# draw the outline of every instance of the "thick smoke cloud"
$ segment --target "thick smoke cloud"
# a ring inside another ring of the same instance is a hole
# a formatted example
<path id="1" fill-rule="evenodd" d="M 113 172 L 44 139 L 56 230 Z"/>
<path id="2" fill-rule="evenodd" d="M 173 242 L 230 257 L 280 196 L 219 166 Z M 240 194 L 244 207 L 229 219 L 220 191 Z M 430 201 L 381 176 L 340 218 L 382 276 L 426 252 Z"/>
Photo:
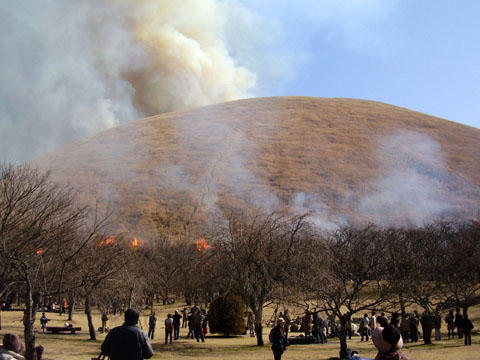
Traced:
<path id="1" fill-rule="evenodd" d="M 140 1 L 122 0 L 87 0 L 73 3 L 69 1 L 32 1 L 2 2 L 0 16 L 0 69 L 0 151 L 3 160 L 24 161 L 91 134 L 115 125 L 158 113 L 211 104 L 250 96 L 256 81 L 256 75 L 233 59 L 225 37 L 227 14 L 232 8 L 213 0 L 144 0 Z"/>

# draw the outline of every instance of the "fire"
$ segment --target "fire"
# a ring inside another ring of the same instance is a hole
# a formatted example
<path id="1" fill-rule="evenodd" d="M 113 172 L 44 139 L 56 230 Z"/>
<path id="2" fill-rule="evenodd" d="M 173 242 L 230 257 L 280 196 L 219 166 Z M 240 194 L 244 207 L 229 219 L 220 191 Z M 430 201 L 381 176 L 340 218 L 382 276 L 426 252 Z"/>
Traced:
<path id="1" fill-rule="evenodd" d="M 133 236 L 133 238 L 132 243 L 131 243 L 134 248 L 137 248 L 140 244 L 140 242 L 136 236 Z"/>
<path id="2" fill-rule="evenodd" d="M 114 235 L 111 235 L 99 241 L 97 245 L 98 246 L 100 247 L 110 245 L 116 245 L 118 244 L 116 239 Z"/>
<path id="3" fill-rule="evenodd" d="M 196 242 L 197 251 L 201 252 L 205 252 L 210 246 L 207 243 L 205 239 L 205 235 L 202 235 L 201 240 Z"/>
<path id="4" fill-rule="evenodd" d="M 38 248 L 40 249 L 36 250 L 36 254 L 39 255 L 43 254 L 44 250 L 43 248 Z"/>

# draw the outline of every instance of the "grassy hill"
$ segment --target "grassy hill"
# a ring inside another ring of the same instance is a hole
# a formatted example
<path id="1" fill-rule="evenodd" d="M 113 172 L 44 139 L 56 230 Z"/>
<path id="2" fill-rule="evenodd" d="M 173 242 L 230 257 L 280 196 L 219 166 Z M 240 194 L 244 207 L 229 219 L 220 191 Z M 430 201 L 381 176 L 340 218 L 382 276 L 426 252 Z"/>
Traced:
<path id="1" fill-rule="evenodd" d="M 314 210 L 312 220 L 320 226 L 331 228 L 344 221 L 373 221 L 385 224 L 419 223 L 450 216 L 469 218 L 480 210 L 480 130 L 406 109 L 376 102 L 350 99 L 294 97 L 273 97 L 242 100 L 180 112 L 168 113 L 139 120 L 104 131 L 37 159 L 33 163 L 45 169 L 51 169 L 56 180 L 69 182 L 80 190 L 82 200 L 93 204 L 96 197 L 102 205 L 115 209 L 115 228 L 148 238 L 159 222 L 161 227 L 183 232 L 195 224 L 208 222 L 223 217 L 222 213 L 233 207 L 269 212 L 283 208 L 294 214 Z"/>

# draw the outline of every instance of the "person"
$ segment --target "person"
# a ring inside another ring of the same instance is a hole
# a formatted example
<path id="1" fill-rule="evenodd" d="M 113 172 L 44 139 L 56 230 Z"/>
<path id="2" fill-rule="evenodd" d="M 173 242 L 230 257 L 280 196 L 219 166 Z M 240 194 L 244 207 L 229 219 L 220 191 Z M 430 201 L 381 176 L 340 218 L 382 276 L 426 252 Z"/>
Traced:
<path id="1" fill-rule="evenodd" d="M 188 318 L 187 320 L 188 312 L 186 307 L 184 307 L 182 311 L 182 328 L 186 328 L 187 326 Z"/>
<path id="2" fill-rule="evenodd" d="M 363 318 L 360 320 L 360 324 L 359 328 L 360 328 L 361 341 L 365 340 L 364 339 L 365 336 L 367 342 L 369 339 L 368 331 L 369 325 L 369 320 L 368 315 L 369 314 L 365 313 Z"/>
<path id="3" fill-rule="evenodd" d="M 63 298 L 63 299 L 60 305 L 60 310 L 59 315 L 61 315 L 65 313 L 68 306 L 68 304 L 66 298 Z"/>
<path id="4" fill-rule="evenodd" d="M 410 328 L 410 341 L 413 342 L 418 342 L 418 327 L 419 323 L 417 318 L 413 312 L 410 316 L 409 320 Z"/>
<path id="5" fill-rule="evenodd" d="M 403 312 L 402 317 L 400 324 L 400 330 L 403 342 L 406 343 L 408 343 L 410 339 L 409 340 L 410 332 L 410 319 L 406 313 L 404 313 Z"/>
<path id="6" fill-rule="evenodd" d="M 42 332 L 45 332 L 47 325 L 48 322 L 50 321 L 46 316 L 45 312 L 43 312 L 41 318 L 40 317 L 40 322 L 42 330 Z"/>
<path id="7" fill-rule="evenodd" d="M 369 320 L 370 320 L 369 323 L 370 329 L 370 333 L 371 335 L 376 328 L 377 326 L 376 312 L 374 311 L 372 311 L 372 315 Z"/>
<path id="8" fill-rule="evenodd" d="M 388 326 L 389 322 L 387 317 L 386 316 L 384 312 L 383 311 L 379 317 L 377 317 L 377 321 L 378 327 L 384 327 Z"/>
<path id="9" fill-rule="evenodd" d="M 350 315 L 347 320 L 346 329 L 346 336 L 348 336 L 348 339 L 351 340 L 353 333 L 352 328 L 353 330 L 353 323 L 352 318 Z"/>
<path id="10" fill-rule="evenodd" d="M 195 331 L 194 328 L 194 320 L 193 311 L 191 311 L 188 316 L 187 318 L 188 322 L 188 328 L 189 330 L 187 334 L 187 339 L 191 337 L 193 340 Z"/>
<path id="11" fill-rule="evenodd" d="M 39 345 L 35 347 L 35 349 L 37 356 L 37 360 L 42 360 L 44 351 L 44 347 L 41 345 Z"/>
<path id="12" fill-rule="evenodd" d="M 285 333 L 285 337 L 288 338 L 288 333 L 290 329 L 291 321 L 291 317 L 288 309 L 285 309 L 284 315 L 285 325 L 284 329 Z"/>
<path id="13" fill-rule="evenodd" d="M 463 317 L 460 312 L 460 310 L 458 307 L 456 310 L 455 318 L 454 322 L 457 329 L 458 338 L 461 339 L 463 336 L 463 332 L 462 328 L 463 324 Z"/>
<path id="14" fill-rule="evenodd" d="M 322 344 L 327 343 L 326 330 L 327 324 L 327 320 L 320 317 L 319 316 L 320 326 L 320 334 L 322 342 Z"/>
<path id="15" fill-rule="evenodd" d="M 411 360 L 400 350 L 403 346 L 403 341 L 400 332 L 395 326 L 389 325 L 386 328 L 380 327 L 375 329 L 372 335 L 372 339 L 374 344 L 378 351 L 378 352 L 374 360 Z"/>
<path id="16" fill-rule="evenodd" d="M 16 334 L 8 333 L 3 337 L 3 347 L 0 348 L 0 360 L 25 359 L 20 353 L 23 347 L 19 338 Z"/>
<path id="17" fill-rule="evenodd" d="M 431 344 L 431 335 L 434 325 L 434 319 L 435 319 L 433 314 L 431 314 L 429 310 L 425 310 L 422 315 L 420 320 L 420 324 L 422 328 L 422 332 L 423 336 L 424 344 Z"/>
<path id="18" fill-rule="evenodd" d="M 451 335 L 453 340 L 454 338 L 454 331 L 455 327 L 453 310 L 450 310 L 448 314 L 445 317 L 445 323 L 447 324 L 448 338 L 449 340 Z"/>
<path id="19" fill-rule="evenodd" d="M 178 340 L 179 336 L 179 332 L 181 324 L 182 315 L 179 314 L 178 310 L 175 310 L 173 317 L 174 331 L 174 340 Z"/>
<path id="20" fill-rule="evenodd" d="M 168 339 L 170 339 L 170 344 L 172 344 L 172 335 L 174 327 L 174 321 L 171 314 L 169 313 L 167 316 L 166 320 L 165 318 L 165 344 L 169 343 L 168 342 Z"/>
<path id="21" fill-rule="evenodd" d="M 151 315 L 149 317 L 149 324 L 148 337 L 152 340 L 154 339 L 154 335 L 156 326 L 157 319 L 155 315 L 155 314 L 154 310 Z"/>
<path id="22" fill-rule="evenodd" d="M 441 325 L 442 321 L 440 313 L 438 309 L 435 310 L 434 319 L 435 338 L 435 340 L 439 341 L 440 339 L 441 341 Z"/>
<path id="23" fill-rule="evenodd" d="M 316 343 L 320 344 L 321 342 L 319 331 L 320 326 L 318 314 L 316 311 L 313 315 L 312 322 L 312 334 L 314 339 Z"/>
<path id="24" fill-rule="evenodd" d="M 282 317 L 278 317 L 276 326 L 270 331 L 269 339 L 272 344 L 271 348 L 274 356 L 274 360 L 281 360 L 282 355 L 285 350 L 289 344 L 287 339 L 285 336 L 284 331 L 285 321 Z"/>
<path id="25" fill-rule="evenodd" d="M 247 321 L 247 327 L 249 330 L 250 337 L 255 337 L 255 333 L 254 320 L 253 313 L 252 312 L 248 312 Z"/>
<path id="26" fill-rule="evenodd" d="M 107 312 L 102 312 L 101 321 L 102 321 L 102 325 L 101 332 L 104 333 L 105 333 L 107 326 L 107 322 L 109 318 L 108 317 L 106 313 Z"/>
<path id="27" fill-rule="evenodd" d="M 462 328 L 464 337 L 465 337 L 464 341 L 464 345 L 467 346 L 467 345 L 471 345 L 471 331 L 473 328 L 474 327 L 472 322 L 469 318 L 467 313 L 464 313 L 463 318 Z"/>
<path id="28" fill-rule="evenodd" d="M 201 341 L 205 343 L 204 331 L 203 322 L 205 317 L 204 316 L 201 310 L 198 306 L 196 306 L 193 314 L 194 328 L 195 337 L 197 342 Z"/>
<path id="29" fill-rule="evenodd" d="M 309 310 L 306 310 L 305 313 L 304 317 L 302 319 L 302 324 L 306 339 L 307 339 L 307 343 L 308 343 L 311 336 L 312 330 L 312 316 Z M 284 320 L 282 316 L 281 318 Z"/>
<path id="30" fill-rule="evenodd" d="M 398 330 L 399 324 L 399 315 L 398 313 L 394 313 L 393 312 L 392 317 L 390 321 L 390 325 L 391 325 L 397 328 Z"/>
<path id="31" fill-rule="evenodd" d="M 146 333 L 136 326 L 139 319 L 139 312 L 134 309 L 127 309 L 124 316 L 125 320 L 124 324 L 113 329 L 108 333 L 101 347 L 102 354 L 110 357 L 110 360 L 137 360 L 150 359 L 153 355 L 153 350 L 149 339 Z"/>

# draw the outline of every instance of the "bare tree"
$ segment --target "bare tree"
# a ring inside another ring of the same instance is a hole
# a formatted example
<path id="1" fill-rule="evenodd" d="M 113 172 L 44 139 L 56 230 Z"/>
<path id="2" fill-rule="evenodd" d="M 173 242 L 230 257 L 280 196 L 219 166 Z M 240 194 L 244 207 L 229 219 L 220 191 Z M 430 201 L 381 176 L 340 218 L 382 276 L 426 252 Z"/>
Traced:
<path id="1" fill-rule="evenodd" d="M 85 248 L 80 255 L 75 260 L 77 267 L 76 277 L 78 277 L 79 287 L 82 292 L 84 297 L 85 309 L 89 330 L 90 340 L 96 340 L 95 329 L 93 323 L 91 307 L 92 307 L 92 297 L 101 285 L 124 267 L 129 261 L 129 249 L 128 242 L 120 236 L 118 237 L 102 235 L 104 236 L 98 236 L 90 243 Z"/>
<path id="2" fill-rule="evenodd" d="M 95 217 L 87 227 L 88 209 L 76 205 L 76 192 L 69 187 L 59 185 L 51 181 L 48 173 L 42 173 L 28 166 L 17 167 L 3 164 L 0 168 L 0 258 L 4 266 L 11 267 L 22 286 L 26 305 L 24 320 L 24 332 L 26 347 L 26 359 L 31 360 L 36 359 L 34 327 L 37 303 L 42 295 L 66 293 L 71 284 L 64 281 L 66 276 L 75 270 L 72 261 L 91 239 L 105 221 Z"/>
<path id="3" fill-rule="evenodd" d="M 309 272 L 310 277 L 306 276 L 307 281 L 302 282 L 305 287 L 305 298 L 312 303 L 317 310 L 333 313 L 340 321 L 339 337 L 340 341 L 340 358 L 347 357 L 347 346 L 346 335 L 347 325 L 354 314 L 376 308 L 386 300 L 390 287 L 389 282 L 384 280 L 386 267 L 382 232 L 372 225 L 366 227 L 358 228 L 347 226 L 338 230 L 324 241 L 319 240 L 310 260 L 311 268 Z"/>
<path id="4" fill-rule="evenodd" d="M 223 292 L 228 290 L 241 296 L 253 312 L 255 317 L 255 327 L 257 335 L 257 345 L 262 346 L 264 343 L 262 335 L 263 307 L 278 295 L 277 291 L 295 272 L 295 257 L 302 247 L 303 231 L 308 227 L 304 216 L 287 219 L 277 214 L 271 214 L 267 216 L 258 216 L 251 218 L 239 213 L 232 213 L 228 218 L 226 223 L 220 224 L 215 228 L 215 239 L 213 243 L 213 258 L 212 265 L 216 265 L 216 271 L 211 271 L 216 275 L 216 279 Z"/>
<path id="5" fill-rule="evenodd" d="M 443 251 L 442 262 L 437 270 L 438 274 L 437 282 L 439 285 L 442 304 L 444 308 L 455 307 L 462 308 L 464 313 L 467 313 L 469 307 L 480 304 L 480 261 L 477 260 L 480 258 L 480 221 L 476 220 L 471 221 L 463 224 L 455 224 L 452 226 L 453 230 L 443 240 L 444 247 Z"/>

